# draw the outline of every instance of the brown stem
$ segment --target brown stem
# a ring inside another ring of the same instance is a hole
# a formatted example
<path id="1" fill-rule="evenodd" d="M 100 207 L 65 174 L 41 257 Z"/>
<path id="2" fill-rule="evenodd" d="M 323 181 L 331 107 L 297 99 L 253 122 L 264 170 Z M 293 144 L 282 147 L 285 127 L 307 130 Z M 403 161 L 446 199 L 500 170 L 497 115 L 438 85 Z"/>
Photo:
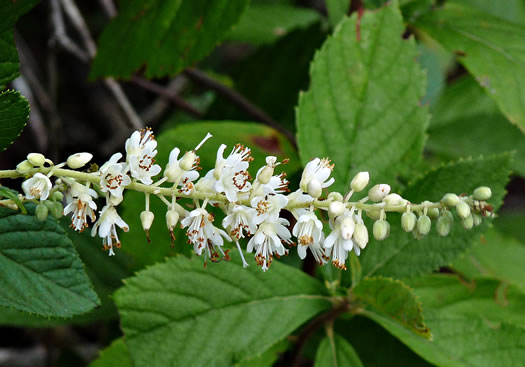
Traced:
<path id="1" fill-rule="evenodd" d="M 265 124 L 271 127 L 285 135 L 292 145 L 297 149 L 297 144 L 294 135 L 289 131 L 283 128 L 278 122 L 274 120 L 258 107 L 246 98 L 234 90 L 208 76 L 204 73 L 194 68 L 187 68 L 184 72 L 188 78 L 214 91 L 228 99 L 256 120 Z"/>

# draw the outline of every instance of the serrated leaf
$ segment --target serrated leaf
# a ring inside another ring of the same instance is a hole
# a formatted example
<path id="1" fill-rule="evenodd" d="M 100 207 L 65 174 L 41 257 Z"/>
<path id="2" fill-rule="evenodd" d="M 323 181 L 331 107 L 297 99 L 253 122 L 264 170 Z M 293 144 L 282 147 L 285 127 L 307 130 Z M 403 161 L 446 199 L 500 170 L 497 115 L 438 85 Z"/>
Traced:
<path id="1" fill-rule="evenodd" d="M 22 96 L 19 92 L 8 90 L 0 94 L 0 151 L 5 150 L 20 134 L 27 122 L 29 115 L 29 104 L 25 97 Z"/>
<path id="2" fill-rule="evenodd" d="M 145 73 L 147 77 L 158 77 L 175 74 L 206 56 L 219 43 L 223 40 L 247 7 L 249 0 L 238 0 L 234 1 L 224 0 L 178 0 L 172 1 L 150 0 L 146 1 L 133 0 L 122 3 L 119 13 L 105 29 L 100 39 L 98 52 L 92 66 L 91 77 L 112 76 L 126 78 L 145 65 Z"/>
<path id="3" fill-rule="evenodd" d="M 259 4 L 255 3 L 248 8 L 241 18 L 238 24 L 234 26 L 227 39 L 233 41 L 247 42 L 256 45 L 260 45 L 273 42 L 297 28 L 305 28 L 319 21 L 320 17 L 319 13 L 311 9 L 298 7 L 284 4 Z"/>
<path id="4" fill-rule="evenodd" d="M 15 79 L 19 74 L 19 62 L 18 55 L 14 41 L 13 31 L 9 29 L 4 31 L 0 33 L 0 88 L 6 85 L 10 81 Z"/>
<path id="5" fill-rule="evenodd" d="M 217 366 L 227 366 L 262 352 L 286 336 L 313 316 L 332 307 L 321 283 L 299 271 L 277 262 L 272 265 L 272 269 L 266 273 L 254 266 L 244 269 L 237 256 L 230 262 L 211 264 L 205 269 L 200 259 L 177 257 L 142 271 L 135 277 L 127 280 L 126 285 L 114 295 L 121 317 L 121 324 L 129 350 L 137 367 L 146 366 L 188 365 L 197 366 L 213 364 Z"/>
<path id="6" fill-rule="evenodd" d="M 437 366 L 458 367 L 486 367 L 501 366 L 518 367 L 523 365 L 525 361 L 525 330 L 520 326 L 511 325 L 507 323 L 494 324 L 481 318 L 456 314 L 440 311 L 425 309 L 424 314 L 426 324 L 431 328 L 433 337 L 432 341 L 419 337 L 390 319 L 379 314 L 367 311 L 367 316 L 372 318 L 423 358 Z"/>
<path id="7" fill-rule="evenodd" d="M 501 232 L 495 229 L 490 229 L 486 231 L 482 240 L 474 244 L 471 249 L 453 263 L 453 268 L 464 276 L 471 279 L 482 276 L 492 277 L 519 287 L 525 292 L 525 269 L 522 262 L 525 258 L 525 244 L 521 243 L 509 235 Z M 520 222 L 520 228 L 523 229 L 523 222 Z"/>
<path id="8" fill-rule="evenodd" d="M 300 96 L 297 112 L 298 144 L 300 148 L 301 159 L 304 164 L 315 157 L 329 157 L 335 164 L 334 176 L 337 182 L 330 188 L 336 191 L 344 191 L 355 173 L 362 170 L 369 171 L 374 182 L 391 182 L 399 172 L 412 166 L 420 159 L 424 140 L 424 133 L 428 118 L 427 110 L 418 104 L 425 91 L 425 76 L 419 65 L 415 62 L 417 51 L 413 40 L 404 40 L 400 37 L 404 30 L 402 16 L 396 6 L 390 5 L 376 12 L 365 12 L 357 25 L 357 14 L 343 20 L 315 57 L 311 67 L 311 88 Z"/>
<path id="9" fill-rule="evenodd" d="M 350 10 L 351 0 L 326 0 L 326 8 L 328 15 L 329 21 L 332 26 L 336 26 L 344 17 Z"/>
<path id="10" fill-rule="evenodd" d="M 522 23 L 525 19 L 525 3 L 521 0 L 507 0 L 503 1 L 483 0 L 452 0 L 452 2 L 472 7 L 487 13 L 515 23 Z"/>
<path id="11" fill-rule="evenodd" d="M 359 357 L 354 349 L 344 338 L 339 335 L 334 333 L 333 335 L 325 337 L 321 342 L 317 350 L 315 362 L 315 367 L 362 367 L 363 365 Z"/>
<path id="12" fill-rule="evenodd" d="M 450 51 L 458 54 L 458 59 L 474 76 L 490 97 L 494 99 L 503 113 L 524 132 L 525 130 L 525 97 L 520 91 L 525 88 L 525 52 L 522 45 L 525 34 L 525 26 L 509 22 L 475 9 L 450 2 L 447 2 L 443 8 L 428 13 L 416 20 L 415 27 L 420 31 L 426 33 L 440 43 Z"/>
<path id="13" fill-rule="evenodd" d="M 458 314 L 470 316 L 480 316 L 495 323 L 500 322 L 508 322 L 514 324 L 525 325 L 525 294 L 518 288 L 496 279 L 476 277 L 469 281 L 464 280 L 457 275 L 449 274 L 435 274 L 406 280 L 407 284 L 412 288 L 425 308 L 429 308 L 453 314 Z"/>
<path id="14" fill-rule="evenodd" d="M 449 86 L 432 110 L 434 117 L 430 126 L 427 147 L 430 151 L 443 157 L 453 159 L 470 154 L 474 155 L 478 154 L 499 153 L 506 151 L 516 151 L 516 155 L 512 165 L 513 170 L 522 176 L 525 176 L 525 136 L 515 125 L 509 124 L 507 119 L 503 116 L 492 99 L 487 95 L 472 77 L 464 77 Z"/>
<path id="15" fill-rule="evenodd" d="M 431 338 L 431 330 L 424 324 L 421 304 L 414 294 L 411 288 L 401 281 L 389 278 L 377 277 L 365 279 L 352 289 L 352 294 L 360 301 L 365 303 L 364 310 L 370 309 L 374 312 L 391 319 L 413 332 L 426 338 Z"/>
<path id="16" fill-rule="evenodd" d="M 84 266 L 65 232 L 54 219 L 50 217 L 44 222 L 40 222 L 32 215 L 23 215 L 6 208 L 0 208 L 0 278 L 2 282 L 0 289 L 0 305 L 40 315 L 58 317 L 68 317 L 87 312 L 100 304 L 100 300 L 94 291 L 84 269 Z M 33 214 L 34 206 L 29 213 Z"/>
<path id="17" fill-rule="evenodd" d="M 182 152 L 193 149 L 209 131 L 214 137 L 205 144 L 198 152 L 201 159 L 202 175 L 215 166 L 217 148 L 223 143 L 228 145 L 227 152 L 239 143 L 251 148 L 254 159 L 250 166 L 250 173 L 254 178 L 259 167 L 265 164 L 265 156 L 270 155 L 276 156 L 280 159 L 290 158 L 290 162 L 284 170 L 290 175 L 299 169 L 299 159 L 293 148 L 284 136 L 272 129 L 261 124 L 226 121 L 212 121 L 208 122 L 195 122 L 184 124 L 180 124 L 175 128 L 164 131 L 158 137 L 158 154 L 155 161 L 163 167 L 167 164 L 170 151 L 175 147 L 179 147 Z M 155 220 L 150 231 L 151 243 L 147 243 L 140 220 L 140 214 L 144 209 L 144 194 L 137 192 L 128 192 L 123 203 L 123 217 L 130 227 L 130 231 L 121 235 L 123 245 L 122 250 L 135 258 L 134 269 L 139 269 L 173 255 L 179 253 L 191 254 L 191 247 L 186 242 L 187 238 L 183 230 L 178 229 L 175 234 L 178 240 L 173 250 L 170 246 L 170 239 L 165 220 L 166 205 L 153 196 L 151 202 L 151 209 L 155 214 Z M 218 224 L 221 218 L 216 218 Z"/>
<path id="18" fill-rule="evenodd" d="M 278 359 L 280 354 L 284 352 L 290 344 L 286 339 L 277 343 L 268 349 L 260 355 L 254 357 L 250 359 L 244 360 L 238 364 L 235 365 L 235 367 L 272 367 Z"/>
<path id="19" fill-rule="evenodd" d="M 122 338 L 118 338 L 112 342 L 110 346 L 107 347 L 100 351 L 98 358 L 88 365 L 90 367 L 133 367 L 134 365 L 129 353 L 127 346 Z"/>
<path id="20" fill-rule="evenodd" d="M 309 64 L 316 50 L 320 47 L 326 36 L 318 22 L 306 28 L 294 30 L 281 38 L 274 43 L 260 47 L 252 55 L 241 61 L 231 74 L 234 89 L 253 102 L 284 127 L 291 131 L 295 131 L 295 107 L 300 90 L 307 88 Z M 211 119 L 221 119 L 244 120 L 251 118 L 246 113 L 218 94 L 208 113 Z M 262 74 L 261 70 L 266 70 Z"/>
<path id="21" fill-rule="evenodd" d="M 440 237 L 435 230 L 435 222 L 429 235 L 420 240 L 416 240 L 412 235 L 404 232 L 400 225 L 400 215 L 391 213 L 388 217 L 391 230 L 390 235 L 387 239 L 381 242 L 372 239 L 360 258 L 363 270 L 363 276 L 381 275 L 399 278 L 414 276 L 429 273 L 438 268 L 449 264 L 462 253 L 466 251 L 486 228 L 489 221 L 486 217 L 481 225 L 470 230 L 465 230 L 456 215 L 452 232 L 448 237 Z M 460 193 L 472 193 L 474 189 L 480 186 L 490 186 L 494 195 L 489 201 L 496 209 L 501 205 L 510 171 L 511 155 L 506 154 L 482 158 L 462 160 L 442 166 L 429 172 L 411 184 L 402 195 L 413 203 L 419 203 L 425 200 L 439 201 L 447 192 Z"/>

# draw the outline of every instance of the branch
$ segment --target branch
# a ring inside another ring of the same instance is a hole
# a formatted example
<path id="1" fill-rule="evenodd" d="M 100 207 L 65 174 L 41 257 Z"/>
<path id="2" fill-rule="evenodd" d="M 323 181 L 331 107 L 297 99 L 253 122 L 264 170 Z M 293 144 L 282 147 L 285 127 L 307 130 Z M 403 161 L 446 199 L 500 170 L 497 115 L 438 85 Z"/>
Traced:
<path id="1" fill-rule="evenodd" d="M 194 68 L 187 68 L 184 72 L 190 79 L 206 87 L 215 91 L 228 99 L 256 120 L 265 124 L 271 127 L 285 135 L 292 145 L 297 149 L 297 144 L 294 135 L 288 130 L 283 128 L 279 123 L 274 120 L 258 107 L 246 98 L 234 90 L 209 77 L 202 72 Z"/>

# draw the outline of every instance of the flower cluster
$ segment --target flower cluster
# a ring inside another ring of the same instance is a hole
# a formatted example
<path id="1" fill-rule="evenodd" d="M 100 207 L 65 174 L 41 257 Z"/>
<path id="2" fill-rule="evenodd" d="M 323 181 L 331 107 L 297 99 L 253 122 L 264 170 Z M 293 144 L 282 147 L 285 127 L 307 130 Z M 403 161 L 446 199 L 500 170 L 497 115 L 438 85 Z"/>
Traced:
<path id="1" fill-rule="evenodd" d="M 149 129 L 133 132 L 125 145 L 126 157 L 116 152 L 100 169 L 85 173 L 60 168 L 66 165 L 73 169 L 81 168 L 93 158 L 89 153 L 79 153 L 72 156 L 66 162 L 55 166 L 41 155 L 33 153 L 16 168 L 19 173 L 32 176 L 21 184 L 27 200 L 40 200 L 37 210 L 37 217 L 45 219 L 50 207 L 56 215 L 61 202 L 65 200 L 64 214 L 72 213 L 71 227 L 80 232 L 88 227 L 88 220 L 94 223 L 91 234 L 102 238 L 104 248 L 112 256 L 121 245 L 116 227 L 128 232 L 129 227 L 118 214 L 117 207 L 123 199 L 123 192 L 128 189 L 145 192 L 145 209 L 139 216 L 149 241 L 149 231 L 155 218 L 149 207 L 150 194 L 159 197 L 166 205 L 166 224 L 174 246 L 174 229 L 180 222 L 195 253 L 212 262 L 230 258 L 225 242 L 233 242 L 239 251 L 244 266 L 249 266 L 243 255 L 241 241 L 248 238 L 246 251 L 254 254 L 256 263 L 265 271 L 271 266 L 274 257 L 286 256 L 292 247 L 297 246 L 297 254 L 303 260 L 309 252 L 321 266 L 330 261 L 339 269 L 345 269 L 349 251 L 359 255 L 369 242 L 369 232 L 364 220 L 363 212 L 375 221 L 371 232 L 375 239 L 380 241 L 389 237 L 390 225 L 386 218 L 388 211 L 401 213 L 401 227 L 418 239 L 428 234 L 434 218 L 437 233 L 442 236 L 449 235 L 453 225 L 452 207 L 467 229 L 479 224 L 484 216 L 492 216 L 492 207 L 485 202 L 492 196 L 488 187 L 477 188 L 471 196 L 461 196 L 446 194 L 440 202 L 412 203 L 392 191 L 388 184 L 378 184 L 369 189 L 366 196 L 357 202 L 350 201 L 353 194 L 364 191 L 369 183 L 369 172 L 360 172 L 354 177 L 346 194 L 325 191 L 335 182 L 331 176 L 334 166 L 328 159 L 315 158 L 305 166 L 298 189 L 290 193 L 285 173 L 276 173 L 276 167 L 287 162 L 269 155 L 253 180 L 248 170 L 253 159 L 249 148 L 238 144 L 225 156 L 227 146 L 223 144 L 218 149 L 214 168 L 201 177 L 200 172 L 198 150 L 211 137 L 209 133 L 194 149 L 181 154 L 179 147 L 172 150 L 162 178 L 154 183 L 154 178 L 163 170 L 155 161 L 157 142 Z M 220 227 L 216 224 L 215 216 L 208 206 L 219 207 L 225 215 Z M 188 211 L 178 203 L 178 199 L 193 199 L 193 210 Z M 105 204 L 96 217 L 97 205 L 95 201 L 99 195 L 105 197 Z M 322 218 L 327 218 L 329 231 L 325 234 Z M 58 177 L 54 186 L 49 178 L 53 176 Z"/>

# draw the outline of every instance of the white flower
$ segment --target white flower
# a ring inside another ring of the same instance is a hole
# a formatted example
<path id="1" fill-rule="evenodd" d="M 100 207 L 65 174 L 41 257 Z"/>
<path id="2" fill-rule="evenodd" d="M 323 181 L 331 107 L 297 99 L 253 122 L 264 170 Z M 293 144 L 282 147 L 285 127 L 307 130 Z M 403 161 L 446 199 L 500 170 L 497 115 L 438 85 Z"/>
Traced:
<path id="1" fill-rule="evenodd" d="M 251 197 L 262 196 L 270 194 L 275 194 L 289 192 L 288 186 L 289 182 L 286 178 L 286 173 L 284 172 L 278 175 L 273 175 L 274 169 L 277 165 L 281 164 L 281 162 L 277 162 L 277 158 L 273 156 L 269 156 L 265 158 L 267 164 L 259 169 L 257 173 L 255 183 L 252 190 Z"/>
<path id="2" fill-rule="evenodd" d="M 286 219 L 278 218 L 276 220 L 262 223 L 256 233 L 249 241 L 247 247 L 247 251 L 251 253 L 254 249 L 256 250 L 255 259 L 257 265 L 261 266 L 263 271 L 267 271 L 271 264 L 274 256 L 282 256 L 287 254 L 288 250 L 283 246 L 283 242 L 289 244 L 293 243 L 290 241 L 291 235 L 286 227 L 289 223 Z"/>
<path id="3" fill-rule="evenodd" d="M 309 195 L 303 193 L 301 189 L 299 189 L 294 192 L 288 195 L 287 196 L 289 206 L 293 207 L 294 205 L 307 203 L 311 203 L 315 200 Z M 309 212 L 309 209 L 305 207 L 301 208 L 294 207 L 296 208 L 290 209 L 290 210 L 295 217 L 300 217 L 300 216 Z"/>
<path id="4" fill-rule="evenodd" d="M 257 214 L 256 210 L 243 205 L 235 205 L 232 209 L 228 211 L 228 215 L 224 218 L 222 223 L 223 227 L 227 229 L 229 233 L 233 238 L 239 239 L 245 237 L 244 232 L 248 235 L 255 233 L 257 227 L 255 222 L 255 218 Z"/>
<path id="5" fill-rule="evenodd" d="M 129 232 L 129 227 L 118 214 L 114 206 L 106 205 L 100 212 L 100 217 L 93 227 L 91 235 L 94 236 L 98 233 L 99 237 L 103 238 L 103 246 L 104 250 L 109 250 L 109 255 L 111 256 L 115 255 L 113 247 L 121 248 L 121 244 L 118 238 L 116 227 L 116 225 L 126 232 Z"/>
<path id="6" fill-rule="evenodd" d="M 288 200 L 284 195 L 280 194 L 274 195 L 269 195 L 262 197 L 256 197 L 251 200 L 251 206 L 255 209 L 257 214 L 255 218 L 255 223 L 258 224 L 264 221 L 272 221 L 276 220 L 279 216 L 280 210 L 286 206 L 288 202 Z"/>
<path id="7" fill-rule="evenodd" d="M 110 192 L 110 194 L 118 198 L 122 197 L 122 193 L 125 186 L 129 185 L 132 181 L 125 171 L 125 163 L 117 163 L 122 157 L 122 153 L 116 153 L 112 155 L 109 161 L 104 164 L 100 169 L 101 176 L 100 180 L 101 192 Z"/>
<path id="8" fill-rule="evenodd" d="M 345 263 L 349 252 L 353 249 L 356 255 L 360 255 L 360 248 L 352 239 L 353 234 L 354 236 L 355 224 L 357 220 L 352 211 L 346 210 L 343 214 L 335 219 L 335 223 L 330 220 L 330 226 L 333 230 L 325 240 L 323 245 L 325 248 L 332 249 L 332 262 L 338 269 L 346 270 Z"/>
<path id="9" fill-rule="evenodd" d="M 213 262 L 218 261 L 220 257 L 216 250 L 220 252 L 224 258 L 228 259 L 228 255 L 223 252 L 222 247 L 224 243 L 223 236 L 225 240 L 232 241 L 225 231 L 219 229 L 212 224 L 214 218 L 212 213 L 208 213 L 204 208 L 198 208 L 190 212 L 189 216 L 185 218 L 181 221 L 183 228 L 189 227 L 188 228 L 186 233 L 191 244 L 193 244 L 195 253 L 200 256 L 204 253 Z"/>
<path id="10" fill-rule="evenodd" d="M 36 173 L 34 176 L 27 180 L 22 183 L 22 188 L 25 194 L 27 199 L 36 199 L 45 200 L 48 198 L 52 185 L 50 179 L 46 176 L 41 173 Z"/>
<path id="11" fill-rule="evenodd" d="M 87 219 L 88 215 L 93 223 L 96 219 L 95 210 L 97 209 L 97 205 L 93 200 L 93 198 L 97 198 L 97 194 L 94 190 L 87 187 L 76 182 L 73 182 L 66 197 L 67 204 L 64 209 L 64 214 L 66 215 L 73 211 L 71 227 L 78 231 L 82 232 L 86 228 L 88 227 Z"/>
<path id="12" fill-rule="evenodd" d="M 126 160 L 130 168 L 131 176 L 139 180 L 146 185 L 150 185 L 153 181 L 151 177 L 155 176 L 161 172 L 161 167 L 155 163 L 155 157 L 157 153 L 156 147 L 157 143 L 150 129 L 144 129 L 134 132 L 126 141 L 125 146 L 127 155 Z"/>
<path id="13" fill-rule="evenodd" d="M 321 242 L 323 238 L 323 233 L 322 231 L 323 227 L 322 223 L 313 212 L 307 212 L 299 217 L 296 224 L 293 229 L 292 233 L 298 240 L 298 245 L 297 249 L 299 257 L 303 260 L 306 256 L 306 250 L 309 248 L 316 261 L 322 265 L 327 262 L 328 258 L 321 246 Z"/>
<path id="14" fill-rule="evenodd" d="M 199 176 L 199 172 L 197 170 L 199 161 L 197 156 L 196 161 L 197 163 L 189 170 L 184 170 L 181 166 L 181 162 L 184 158 L 184 156 L 179 159 L 180 149 L 175 147 L 170 153 L 169 157 L 169 161 L 166 167 L 164 174 L 168 181 L 182 186 L 182 192 L 186 193 L 190 193 L 194 186 L 193 183 Z"/>
<path id="15" fill-rule="evenodd" d="M 315 158 L 306 165 L 301 178 L 300 187 L 303 192 L 306 192 L 315 198 L 317 198 L 322 194 L 322 189 L 328 187 L 335 181 L 333 178 L 328 179 L 333 169 L 334 165 L 329 162 L 331 161 L 325 158 L 323 159 Z"/>
<path id="16" fill-rule="evenodd" d="M 82 167 L 92 159 L 93 155 L 91 153 L 85 152 L 81 152 L 83 153 L 77 153 L 72 155 L 68 157 L 66 164 L 71 168 L 73 169 L 77 169 Z"/>
<path id="17" fill-rule="evenodd" d="M 246 192 L 251 189 L 250 176 L 247 170 L 251 159 L 250 150 L 238 144 L 226 159 L 223 158 L 223 152 L 226 147 L 223 143 L 218 150 L 216 164 L 213 174 L 214 178 L 216 181 L 214 187 L 216 192 L 224 192 L 227 198 L 230 202 L 234 202 L 238 200 L 237 193 L 242 192 Z"/>

